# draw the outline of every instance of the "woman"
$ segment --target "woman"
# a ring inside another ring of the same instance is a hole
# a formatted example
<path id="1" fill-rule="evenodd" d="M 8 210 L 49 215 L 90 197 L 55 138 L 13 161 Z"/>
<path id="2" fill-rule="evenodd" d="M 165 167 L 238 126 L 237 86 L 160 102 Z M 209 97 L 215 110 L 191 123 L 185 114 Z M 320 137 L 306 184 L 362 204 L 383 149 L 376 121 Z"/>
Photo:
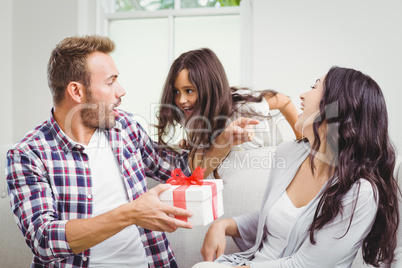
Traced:
<path id="1" fill-rule="evenodd" d="M 260 121 L 260 125 L 256 126 L 252 143 L 247 143 L 234 147 L 233 150 L 250 149 L 273 144 L 273 137 L 268 129 L 272 117 L 269 110 L 277 109 L 281 112 L 294 130 L 294 124 L 297 119 L 297 110 L 287 96 L 270 90 L 255 92 L 249 90 L 230 88 L 223 66 L 213 51 L 206 48 L 185 52 L 175 60 L 170 69 L 163 91 L 159 113 L 158 138 L 158 143 L 166 146 L 172 136 L 171 130 L 178 124 L 184 126 L 188 136 L 185 142 L 180 146 L 190 150 L 190 158 L 198 159 L 194 166 L 200 165 L 205 166 L 206 164 L 203 160 L 203 150 L 209 148 L 229 123 L 239 117 L 252 117 Z M 296 138 L 301 138 L 301 134 L 295 131 Z M 201 152 L 197 157 L 196 152 Z"/>
<path id="2" fill-rule="evenodd" d="M 332 67 L 326 75 L 317 80 L 312 90 L 301 95 L 303 113 L 300 115 L 294 127 L 306 137 L 300 142 L 284 142 L 277 148 L 276 158 L 285 158 L 286 168 L 273 167 L 260 212 L 214 222 L 206 234 L 201 252 L 205 260 L 210 261 L 217 257 L 216 263 L 207 262 L 198 264 L 193 267 L 225 267 L 229 266 L 248 267 L 350 267 L 358 250 L 362 247 L 364 261 L 375 266 L 393 260 L 396 243 L 396 231 L 399 223 L 397 189 L 397 185 L 393 175 L 395 163 L 395 152 L 388 135 L 388 119 L 385 101 L 380 88 L 374 80 L 356 70 L 337 67 Z M 242 252 L 230 255 L 222 255 L 225 247 L 225 235 L 233 236 Z"/>

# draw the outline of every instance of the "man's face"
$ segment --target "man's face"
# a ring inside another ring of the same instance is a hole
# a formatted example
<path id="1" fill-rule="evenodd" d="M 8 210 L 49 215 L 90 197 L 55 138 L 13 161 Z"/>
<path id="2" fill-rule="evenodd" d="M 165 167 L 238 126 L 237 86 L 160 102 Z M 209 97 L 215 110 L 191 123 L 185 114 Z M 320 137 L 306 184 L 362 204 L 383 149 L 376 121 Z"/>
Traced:
<path id="1" fill-rule="evenodd" d="M 109 129 L 115 126 L 115 119 L 118 115 L 118 113 L 115 109 L 121 102 L 121 97 L 125 95 L 125 90 L 120 85 L 117 80 L 118 76 L 118 71 L 113 60 L 109 54 L 98 52 L 94 52 L 88 56 L 87 63 L 88 68 L 91 75 L 91 83 L 89 88 L 85 88 L 86 108 L 81 109 L 81 115 L 84 126 L 92 129 L 100 128 Z"/>

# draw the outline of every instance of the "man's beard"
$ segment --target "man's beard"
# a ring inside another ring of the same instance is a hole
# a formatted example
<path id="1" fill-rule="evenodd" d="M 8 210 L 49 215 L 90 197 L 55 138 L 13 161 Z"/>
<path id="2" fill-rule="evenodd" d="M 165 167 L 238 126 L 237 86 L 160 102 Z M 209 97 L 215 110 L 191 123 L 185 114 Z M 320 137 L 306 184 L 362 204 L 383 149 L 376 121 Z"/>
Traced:
<path id="1" fill-rule="evenodd" d="M 110 129 L 114 127 L 116 122 L 112 111 L 109 107 L 114 105 L 112 104 L 108 104 L 104 102 L 99 101 L 93 98 L 89 88 L 85 88 L 86 93 L 87 97 L 87 101 L 84 106 L 87 106 L 81 110 L 81 115 L 82 121 L 84 126 L 95 129 L 99 128 L 102 129 Z"/>

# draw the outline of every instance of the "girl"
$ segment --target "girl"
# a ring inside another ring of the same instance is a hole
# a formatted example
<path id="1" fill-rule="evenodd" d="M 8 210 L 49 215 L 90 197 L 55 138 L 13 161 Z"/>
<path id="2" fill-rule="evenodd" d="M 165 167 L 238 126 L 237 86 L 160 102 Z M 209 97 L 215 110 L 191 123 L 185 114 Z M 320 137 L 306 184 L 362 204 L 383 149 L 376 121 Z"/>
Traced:
<path id="1" fill-rule="evenodd" d="M 301 142 L 284 142 L 277 149 L 277 157 L 283 157 L 287 164 L 286 168 L 273 167 L 268 182 L 261 210 L 257 213 L 216 221 L 210 227 L 205 237 L 202 249 L 204 260 L 211 261 L 217 256 L 216 263 L 207 262 L 197 264 L 193 268 L 238 266 L 242 267 L 350 267 L 358 250 L 362 248 L 364 261 L 375 266 L 385 262 L 392 262 L 396 245 L 396 234 L 399 222 L 397 186 L 393 173 L 396 157 L 388 135 L 388 119 L 385 101 L 380 88 L 374 80 L 358 71 L 351 69 L 332 67 L 326 75 L 317 80 L 311 91 L 301 94 L 303 112 L 294 127 L 306 137 Z M 243 252 L 230 255 L 222 255 L 225 248 L 225 235 L 233 236 L 238 246 Z"/>
<path id="2" fill-rule="evenodd" d="M 301 138 L 301 134 L 294 130 L 294 124 L 297 119 L 297 110 L 287 96 L 270 90 L 255 92 L 249 90 L 230 88 L 223 66 L 213 51 L 205 48 L 187 52 L 178 57 L 171 66 L 163 91 L 159 113 L 158 138 L 158 143 L 167 146 L 172 133 L 172 129 L 179 124 L 185 127 L 187 134 L 187 141 L 180 143 L 181 147 L 190 150 L 190 159 L 194 159 L 193 166 L 208 166 L 204 158 L 203 151 L 209 148 L 229 123 L 239 117 L 252 117 L 259 120 L 260 124 L 255 127 L 253 141 L 238 146 L 234 146 L 232 150 L 251 149 L 279 143 L 281 138 L 274 130 L 268 122 L 272 117 L 269 110 L 278 109 L 289 123 L 297 138 Z M 213 174 L 218 177 L 215 169 Z"/>

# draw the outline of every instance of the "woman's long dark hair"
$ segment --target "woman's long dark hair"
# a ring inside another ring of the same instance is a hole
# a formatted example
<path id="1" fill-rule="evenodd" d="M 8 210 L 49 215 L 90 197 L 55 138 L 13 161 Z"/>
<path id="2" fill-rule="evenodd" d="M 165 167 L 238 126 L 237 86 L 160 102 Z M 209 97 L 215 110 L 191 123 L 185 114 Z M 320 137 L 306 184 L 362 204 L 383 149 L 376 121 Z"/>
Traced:
<path id="1" fill-rule="evenodd" d="M 243 102 L 261 102 L 265 94 L 276 95 L 275 91 L 268 90 L 262 91 L 260 95 L 256 97 L 251 95 L 237 94 L 237 88 L 230 88 L 228 80 L 224 68 L 215 53 L 211 50 L 207 48 L 203 48 L 186 52 L 180 55 L 173 63 L 171 67 L 165 83 L 160 103 L 161 103 L 158 116 L 158 143 L 163 146 L 169 148 L 168 142 L 170 138 L 171 132 L 178 123 L 184 125 L 188 135 L 188 142 L 190 146 L 190 159 L 199 148 L 209 149 L 212 144 L 214 139 L 224 130 L 230 117 L 236 111 L 236 103 Z M 178 75 L 183 69 L 187 69 L 189 74 L 189 80 L 195 88 L 197 93 L 197 104 L 191 117 L 187 119 L 182 112 L 176 105 L 174 99 L 174 84 Z M 213 174 L 218 177 L 216 169 Z"/>
<path id="2" fill-rule="evenodd" d="M 378 267 L 381 262 L 393 260 L 396 246 L 396 233 L 399 222 L 398 201 L 398 186 L 393 174 L 396 158 L 394 148 L 390 141 L 388 133 L 388 116 L 385 101 L 381 89 L 373 79 L 359 71 L 346 68 L 332 67 L 325 78 L 323 95 L 320 105 L 320 114 L 316 119 L 313 125 L 315 140 L 312 146 L 312 151 L 317 152 L 321 145 L 319 137 L 319 127 L 325 122 L 328 129 L 326 140 L 335 156 L 333 163 L 334 169 L 334 175 L 329 180 L 317 208 L 313 222 L 310 227 L 310 241 L 315 244 L 314 232 L 322 228 L 333 220 L 342 210 L 342 199 L 355 183 L 361 178 L 368 180 L 377 191 L 378 209 L 373 227 L 363 242 L 363 257 L 365 262 Z M 314 152 L 311 159 L 314 161 Z"/>

